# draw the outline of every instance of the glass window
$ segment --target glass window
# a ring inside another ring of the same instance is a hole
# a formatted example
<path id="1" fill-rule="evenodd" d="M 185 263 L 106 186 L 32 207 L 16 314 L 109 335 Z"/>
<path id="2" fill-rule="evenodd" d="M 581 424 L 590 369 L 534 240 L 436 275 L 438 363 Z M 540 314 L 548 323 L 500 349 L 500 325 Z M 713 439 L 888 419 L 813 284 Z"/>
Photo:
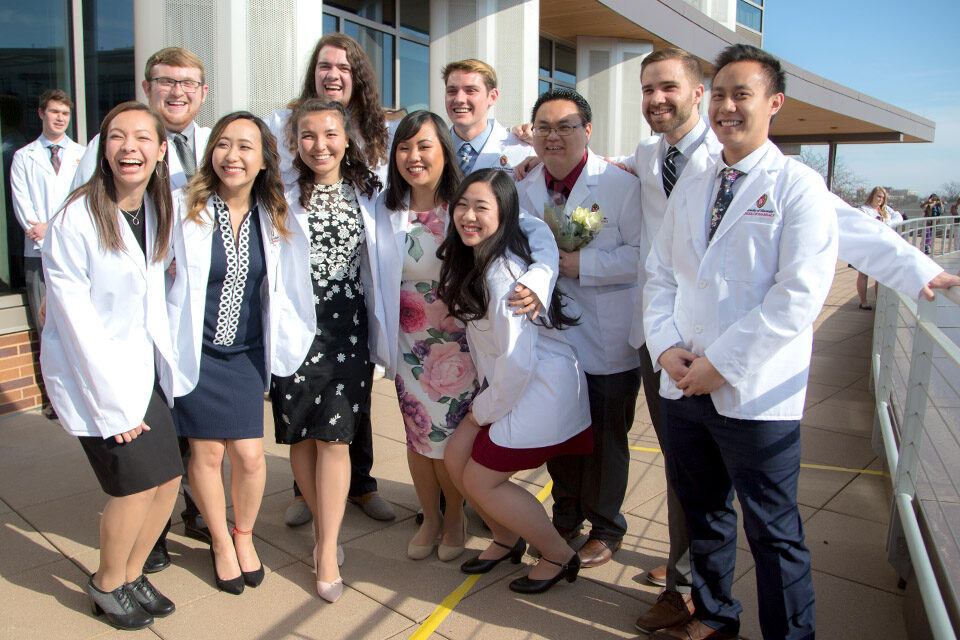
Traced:
<path id="1" fill-rule="evenodd" d="M 422 37 L 429 37 L 430 17 L 429 3 L 427 2 L 405 0 L 400 3 L 400 31 Z"/>
<path id="2" fill-rule="evenodd" d="M 543 80 L 539 80 L 538 90 L 538 94 L 542 94 L 550 90 L 551 84 L 547 81 Z"/>
<path id="3" fill-rule="evenodd" d="M 409 40 L 401 39 L 399 43 L 398 52 L 400 68 L 400 101 L 399 106 L 406 108 L 408 112 L 429 108 L 429 47 Z"/>
<path id="4" fill-rule="evenodd" d="M 571 47 L 558 43 L 556 45 L 556 61 L 554 71 L 554 79 L 559 82 L 574 85 L 576 84 L 576 50 Z"/>
<path id="5" fill-rule="evenodd" d="M 556 86 L 575 88 L 576 84 L 576 49 L 572 46 L 554 40 L 549 37 L 541 36 L 539 40 L 539 90 L 540 94 Z"/>
<path id="6" fill-rule="evenodd" d="M 345 19 L 343 32 L 355 39 L 368 55 L 373 65 L 375 73 L 380 81 L 381 100 L 385 106 L 393 106 L 395 101 L 394 84 L 394 36 L 381 31 L 359 25 Z"/>
<path id="7" fill-rule="evenodd" d="M 136 99 L 135 90 L 137 80 L 134 59 L 133 4 L 126 0 L 95 0 L 83 3 L 84 49 L 84 73 L 87 110 L 86 119 L 88 136 L 92 137 L 98 131 L 101 120 L 112 107 L 122 102 Z"/>
<path id="8" fill-rule="evenodd" d="M 322 34 L 325 35 L 337 32 L 337 23 L 338 21 L 336 17 L 326 13 L 324 13 L 322 23 Z"/>
<path id="9" fill-rule="evenodd" d="M 758 32 L 762 32 L 762 18 L 763 10 L 751 3 L 744 0 L 738 0 L 737 9 L 737 23 Z"/>
<path id="10" fill-rule="evenodd" d="M 393 0 L 326 0 L 325 6 L 335 7 L 378 23 L 393 26 L 395 15 L 395 4 Z"/>
<path id="11" fill-rule="evenodd" d="M 539 71 L 541 75 L 551 76 L 552 72 L 553 63 L 552 56 L 552 41 L 544 37 L 540 37 L 539 42 Z"/>

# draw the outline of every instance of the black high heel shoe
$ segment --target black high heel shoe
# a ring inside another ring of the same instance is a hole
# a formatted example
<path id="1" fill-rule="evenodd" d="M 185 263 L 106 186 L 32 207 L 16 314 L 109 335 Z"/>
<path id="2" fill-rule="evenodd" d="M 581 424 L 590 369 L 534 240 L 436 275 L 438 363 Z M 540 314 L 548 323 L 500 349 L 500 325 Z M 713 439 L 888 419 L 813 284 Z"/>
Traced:
<path id="1" fill-rule="evenodd" d="M 502 561 L 509 558 L 513 564 L 519 564 L 526 550 L 527 544 L 522 537 L 511 547 L 506 545 L 495 540 L 491 542 L 509 551 L 502 557 L 495 559 L 482 559 L 478 557 L 474 558 L 463 563 L 460 567 L 462 572 L 473 575 L 486 573 L 490 571 Z"/>
<path id="2" fill-rule="evenodd" d="M 526 576 L 513 580 L 509 585 L 510 589 L 518 593 L 533 594 L 546 592 L 554 585 L 564 579 L 571 583 L 576 580 L 581 564 L 579 554 L 575 552 L 572 557 L 566 563 L 560 564 L 541 556 L 541 560 L 560 567 L 560 571 L 557 575 L 550 579 L 538 580 L 531 579 Z"/>
<path id="3" fill-rule="evenodd" d="M 212 544 L 210 550 L 211 559 L 213 566 L 216 584 L 220 590 L 235 595 L 240 595 L 244 589 L 244 578 L 242 574 L 232 579 L 224 580 L 219 577 L 216 567 L 216 557 Z"/>
<path id="4" fill-rule="evenodd" d="M 248 586 L 254 588 L 260 585 L 264 579 L 265 573 L 262 561 L 259 568 L 253 571 L 243 571 L 241 566 L 241 573 L 244 583 Z M 234 527 L 232 529 L 232 534 L 234 537 L 239 534 L 242 535 L 252 535 L 252 531 L 241 531 Z"/>
<path id="5" fill-rule="evenodd" d="M 92 612 L 96 616 L 105 615 L 109 623 L 120 630 L 133 630 L 142 629 L 152 624 L 154 619 L 136 600 L 133 593 L 127 585 L 122 585 L 113 591 L 107 592 L 102 591 L 95 586 L 92 575 L 86 587 L 90 600 Z"/>

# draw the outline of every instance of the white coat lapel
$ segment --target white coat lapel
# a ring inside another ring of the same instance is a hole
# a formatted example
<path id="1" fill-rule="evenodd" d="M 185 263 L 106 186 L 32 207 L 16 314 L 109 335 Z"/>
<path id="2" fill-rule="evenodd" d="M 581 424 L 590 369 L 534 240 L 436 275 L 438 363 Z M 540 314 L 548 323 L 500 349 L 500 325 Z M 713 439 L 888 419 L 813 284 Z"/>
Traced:
<path id="1" fill-rule="evenodd" d="M 280 245 L 282 238 L 277 230 L 273 226 L 270 214 L 260 201 L 257 204 L 259 215 L 265 260 L 266 260 L 266 274 L 268 285 L 272 290 L 276 285 L 274 281 L 279 257 Z"/>
<path id="2" fill-rule="evenodd" d="M 744 182 L 736 190 L 733 198 L 714 235 L 715 241 L 722 237 L 744 214 L 748 210 L 756 207 L 756 202 L 761 195 L 770 191 L 774 184 L 773 175 L 765 168 L 758 164 L 748 175 L 740 179 Z"/>
<path id="3" fill-rule="evenodd" d="M 153 248 L 157 234 L 157 224 L 154 206 L 150 200 L 145 197 L 144 202 L 145 245 L 147 253 L 146 272 L 147 283 L 146 310 L 146 319 L 148 330 L 157 349 L 167 362 L 173 362 L 172 336 L 170 334 L 164 293 L 166 288 L 166 269 L 164 260 L 153 261 Z"/>
<path id="4" fill-rule="evenodd" d="M 566 204 L 564 209 L 568 216 L 578 207 L 583 206 L 590 208 L 594 202 L 591 187 L 597 184 L 599 175 L 601 168 L 597 163 L 605 161 L 594 154 L 588 151 L 588 155 L 587 162 L 572 189 L 567 199 Z"/>
<path id="5" fill-rule="evenodd" d="M 690 226 L 689 233 L 695 250 L 699 259 L 702 259 L 708 245 L 707 235 L 708 224 L 704 217 L 710 215 L 708 209 L 708 201 L 712 206 L 712 190 L 714 179 L 713 170 L 700 173 L 690 181 L 685 189 L 677 191 L 677 195 L 671 194 L 671 199 L 678 197 L 684 198 L 678 205 L 682 208 L 678 210 L 677 215 L 686 215 Z"/>
<path id="6" fill-rule="evenodd" d="M 547 190 L 543 166 L 541 163 L 523 182 L 531 181 L 527 190 L 527 194 L 531 204 L 532 209 L 531 214 L 543 219 L 545 207 L 550 203 L 550 198 Z"/>
<path id="7" fill-rule="evenodd" d="M 500 168 L 500 162 L 501 152 L 504 142 L 508 136 L 508 131 L 496 121 L 494 121 L 491 133 L 480 152 L 474 166 L 474 171 L 486 168 Z"/>
<path id="8" fill-rule="evenodd" d="M 126 215 L 117 207 L 118 222 L 121 236 L 125 249 L 122 253 L 130 260 L 134 263 L 141 275 L 146 275 L 146 257 L 144 252 L 141 248 L 128 223 L 125 219 Z M 140 224 L 144 224 L 144 219 L 148 214 L 153 216 L 152 205 L 148 204 L 148 197 L 144 194 L 144 208 L 139 214 Z M 145 242 L 145 246 L 147 254 L 151 254 L 151 239 L 149 235 L 146 235 Z"/>
<path id="9" fill-rule="evenodd" d="M 33 143 L 35 145 L 31 152 L 31 156 L 37 164 L 42 172 L 52 177 L 58 175 L 54 172 L 50 157 L 49 150 L 38 140 Z M 61 149 L 60 154 L 61 162 L 63 159 L 65 149 Z"/>

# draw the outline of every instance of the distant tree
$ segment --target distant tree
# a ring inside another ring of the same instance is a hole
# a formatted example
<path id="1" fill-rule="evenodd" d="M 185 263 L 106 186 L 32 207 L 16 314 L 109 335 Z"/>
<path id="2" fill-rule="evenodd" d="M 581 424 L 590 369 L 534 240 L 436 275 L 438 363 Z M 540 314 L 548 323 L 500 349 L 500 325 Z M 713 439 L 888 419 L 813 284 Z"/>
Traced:
<path id="1" fill-rule="evenodd" d="M 939 194 L 944 204 L 950 206 L 956 203 L 958 197 L 960 197 L 960 181 L 949 181 L 942 184 L 939 189 Z M 944 208 L 949 208 L 948 206 Z"/>
<path id="2" fill-rule="evenodd" d="M 833 187 L 832 191 L 851 205 L 858 206 L 863 203 L 856 200 L 857 189 L 865 186 L 864 180 L 845 164 L 842 159 L 838 158 L 834 168 Z M 826 181 L 828 165 L 828 155 L 817 152 L 808 147 L 803 147 L 797 159 L 821 174 Z"/>

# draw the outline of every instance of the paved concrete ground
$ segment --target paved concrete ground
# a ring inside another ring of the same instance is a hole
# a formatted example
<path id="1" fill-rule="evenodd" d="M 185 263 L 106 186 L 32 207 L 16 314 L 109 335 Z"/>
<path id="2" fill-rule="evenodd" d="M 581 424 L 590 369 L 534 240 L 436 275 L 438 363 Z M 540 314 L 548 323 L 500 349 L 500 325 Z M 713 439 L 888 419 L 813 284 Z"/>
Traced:
<path id="1" fill-rule="evenodd" d="M 407 560 L 404 549 L 415 529 L 416 497 L 407 471 L 402 423 L 391 383 L 378 381 L 373 397 L 376 467 L 382 494 L 398 508 L 397 522 L 377 524 L 349 505 L 341 536 L 346 555 L 342 573 L 348 588 L 337 604 L 323 603 L 314 592 L 310 556 L 312 540 L 309 528 L 288 529 L 282 517 L 291 496 L 287 450 L 267 439 L 268 476 L 264 503 L 254 535 L 268 573 L 262 585 L 237 597 L 216 590 L 206 548 L 183 535 L 176 516 L 169 543 L 174 565 L 150 579 L 177 603 L 177 613 L 138 633 L 118 633 L 90 614 L 82 586 L 97 563 L 98 518 L 105 499 L 76 441 L 34 411 L 0 419 L 0 638 L 97 638 L 113 636 L 176 639 L 209 638 L 333 638 L 373 640 L 411 637 L 444 599 L 465 581 L 455 563 Z M 884 550 L 890 495 L 888 478 L 854 470 L 882 471 L 870 446 L 873 406 L 867 383 L 873 313 L 857 310 L 854 271 L 839 263 L 832 293 L 817 323 L 806 415 L 802 429 L 804 463 L 842 469 L 803 468 L 800 479 L 800 504 L 812 557 L 819 638 L 904 638 L 905 631 L 896 574 L 886 563 Z M 634 618 L 657 598 L 658 589 L 644 583 L 644 571 L 663 563 L 667 548 L 665 486 L 661 455 L 651 451 L 658 445 L 641 396 L 633 429 L 629 491 L 624 507 L 630 527 L 623 548 L 607 566 L 585 570 L 573 585 L 559 585 L 545 595 L 521 597 L 507 589 L 507 583 L 525 569 L 509 564 L 480 579 L 430 636 L 449 639 L 524 638 L 576 639 L 635 637 Z M 744 604 L 742 637 L 759 639 L 753 562 L 742 535 L 734 591 Z M 542 469 L 519 475 L 533 493 L 539 491 L 549 479 Z M 478 521 L 469 521 L 470 548 L 477 551 L 487 544 Z M 273 433 L 267 410 L 267 434 Z"/>

